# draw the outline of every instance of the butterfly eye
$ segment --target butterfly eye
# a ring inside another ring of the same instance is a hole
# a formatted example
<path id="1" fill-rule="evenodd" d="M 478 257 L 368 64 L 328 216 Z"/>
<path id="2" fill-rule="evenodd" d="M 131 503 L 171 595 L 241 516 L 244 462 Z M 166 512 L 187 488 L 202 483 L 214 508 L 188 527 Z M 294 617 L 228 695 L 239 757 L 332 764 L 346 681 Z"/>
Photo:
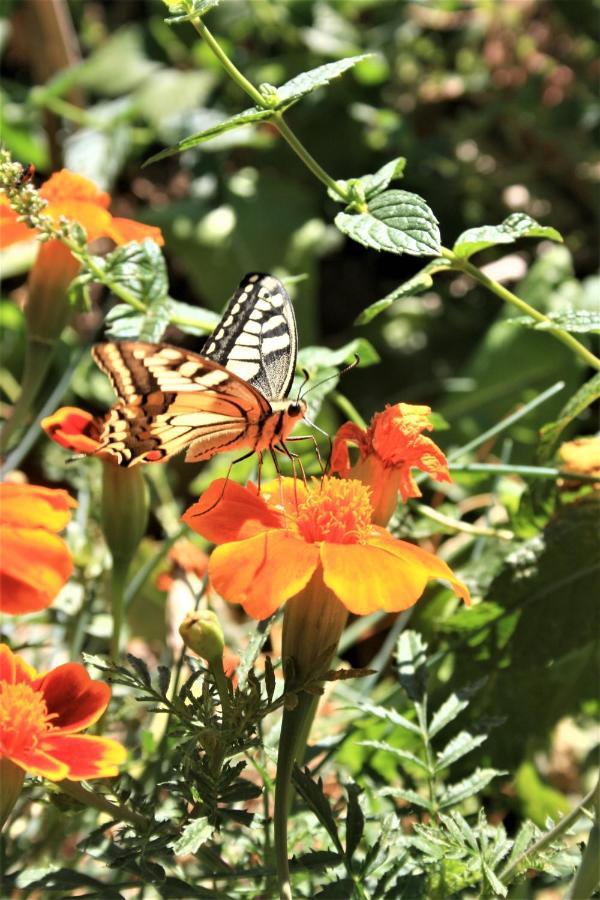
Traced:
<path id="1" fill-rule="evenodd" d="M 289 416 L 295 417 L 301 415 L 303 411 L 301 404 L 297 403 L 291 403 L 288 407 L 287 412 Z"/>

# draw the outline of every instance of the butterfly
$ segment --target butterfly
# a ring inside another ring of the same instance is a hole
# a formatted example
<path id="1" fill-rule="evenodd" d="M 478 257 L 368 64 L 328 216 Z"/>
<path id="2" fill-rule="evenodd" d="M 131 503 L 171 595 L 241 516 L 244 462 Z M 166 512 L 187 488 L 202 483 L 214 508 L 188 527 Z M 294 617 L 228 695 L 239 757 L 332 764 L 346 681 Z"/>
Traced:
<path id="1" fill-rule="evenodd" d="M 294 375 L 297 355 L 297 329 L 292 303 L 282 283 L 270 274 L 249 274 L 243 279 L 200 355 L 169 344 L 128 341 L 99 344 L 92 349 L 93 358 L 110 380 L 118 399 L 104 421 L 97 454 L 127 467 L 142 463 L 163 461 L 184 450 L 186 462 L 206 461 L 219 452 L 243 449 L 247 451 L 244 457 L 256 451 L 261 461 L 263 450 L 280 451 L 293 458 L 284 442 L 307 411 L 305 401 L 287 399 Z"/>

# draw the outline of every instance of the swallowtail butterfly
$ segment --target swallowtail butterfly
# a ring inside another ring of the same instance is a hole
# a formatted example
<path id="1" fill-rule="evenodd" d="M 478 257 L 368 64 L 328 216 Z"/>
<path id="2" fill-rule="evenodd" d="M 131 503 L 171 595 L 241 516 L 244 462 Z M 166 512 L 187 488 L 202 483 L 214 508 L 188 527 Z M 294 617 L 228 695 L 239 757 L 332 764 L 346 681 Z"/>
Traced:
<path id="1" fill-rule="evenodd" d="M 286 400 L 294 375 L 297 352 L 297 330 L 293 307 L 287 292 L 279 280 L 270 275 L 252 274 L 244 278 L 229 303 L 220 322 L 200 355 L 168 344 L 125 341 L 98 345 L 91 350 L 95 361 L 108 376 L 119 399 L 105 418 L 97 453 L 127 467 L 140 463 L 162 461 L 186 449 L 186 463 L 207 460 L 218 452 L 241 449 L 261 455 L 264 450 L 286 450 L 285 441 L 306 410 L 305 402 Z"/>

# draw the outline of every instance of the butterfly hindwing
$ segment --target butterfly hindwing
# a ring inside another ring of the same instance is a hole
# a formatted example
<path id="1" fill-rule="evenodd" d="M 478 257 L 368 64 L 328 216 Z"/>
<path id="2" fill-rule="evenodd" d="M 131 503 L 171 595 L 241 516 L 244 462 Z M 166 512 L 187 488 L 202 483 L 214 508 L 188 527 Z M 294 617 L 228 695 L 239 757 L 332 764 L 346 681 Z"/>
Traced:
<path id="1" fill-rule="evenodd" d="M 189 447 L 186 461 L 199 461 L 231 447 L 244 438 L 250 425 L 271 414 L 270 404 L 256 389 L 212 360 L 170 345 L 125 341 L 100 345 L 92 349 L 94 359 L 109 378 L 119 399 L 107 417 L 100 439 L 100 453 L 112 457 L 121 465 L 163 460 Z"/>
<path id="2" fill-rule="evenodd" d="M 293 305 L 282 283 L 272 275 L 252 274 L 244 278 L 229 303 L 220 322 L 202 350 L 203 354 L 236 374 L 263 394 L 270 401 L 286 398 L 294 376 L 297 352 L 297 331 Z"/>

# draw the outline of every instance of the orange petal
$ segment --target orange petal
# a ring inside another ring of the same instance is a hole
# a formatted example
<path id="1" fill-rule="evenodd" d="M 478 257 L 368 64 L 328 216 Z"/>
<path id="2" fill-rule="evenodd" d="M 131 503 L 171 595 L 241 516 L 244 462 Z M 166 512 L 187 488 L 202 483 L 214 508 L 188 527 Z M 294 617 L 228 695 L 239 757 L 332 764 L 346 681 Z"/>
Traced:
<path id="1" fill-rule="evenodd" d="M 421 565 L 413 565 L 409 559 L 400 560 L 385 548 L 368 544 L 343 544 L 323 543 L 320 549 L 324 582 L 351 613 L 363 615 L 379 610 L 392 611 L 403 610 L 413 605 L 423 593 L 429 576 Z"/>
<path id="2" fill-rule="evenodd" d="M 49 732 L 42 742 L 43 751 L 50 757 L 67 767 L 68 773 L 65 777 L 71 780 L 78 780 L 105 777 L 112 777 L 118 775 L 118 767 L 126 761 L 127 755 L 126 749 L 115 740 L 87 735 L 66 735 Z"/>
<path id="3" fill-rule="evenodd" d="M 249 487 L 244 487 L 230 480 L 218 479 L 208 487 L 197 503 L 193 504 L 181 518 L 189 527 L 208 540 L 217 544 L 240 540 L 283 525 L 283 517 L 268 507 L 264 499 Z"/>
<path id="4" fill-rule="evenodd" d="M 10 206 L 8 199 L 5 194 L 0 193 L 0 248 L 4 248 L 21 241 L 32 241 L 35 237 L 35 231 L 29 228 L 23 223 L 18 221 L 18 215 Z"/>
<path id="5" fill-rule="evenodd" d="M 160 228 L 148 225 L 126 218 L 112 217 L 111 232 L 108 236 L 112 238 L 117 244 L 123 244 L 131 242 L 137 242 L 141 243 L 144 239 L 149 238 L 159 245 L 164 245 L 164 240 Z"/>
<path id="6" fill-rule="evenodd" d="M 57 443 L 66 448 L 73 451 L 86 454 L 94 454 L 100 445 L 96 436 L 98 432 L 97 420 L 87 411 L 72 407 L 62 407 L 53 414 L 41 420 L 40 425 L 49 437 Z"/>
<path id="7" fill-rule="evenodd" d="M 218 593 L 229 602 L 242 604 L 247 614 L 257 619 L 267 618 L 285 601 L 299 592 L 309 581 L 318 564 L 319 555 L 317 545 L 308 543 L 283 530 L 273 530 L 260 533 L 250 538 L 222 545 L 214 550 L 209 563 L 209 573 L 211 582 Z"/>
<path id="8" fill-rule="evenodd" d="M 12 614 L 22 614 L 38 611 L 48 607 L 71 574 L 73 564 L 68 548 L 60 537 L 40 528 L 34 529 L 1 526 L 0 531 L 0 539 L 2 547 L 2 558 L 0 562 L 0 610 Z"/>
<path id="9" fill-rule="evenodd" d="M 100 189 L 91 181 L 85 177 L 65 169 L 54 173 L 45 181 L 40 190 L 40 195 L 51 204 L 68 200 L 77 201 L 83 201 L 106 209 L 110 202 L 110 195 Z"/>
<path id="10" fill-rule="evenodd" d="M 70 520 L 71 516 L 70 510 L 77 507 L 77 503 L 65 490 L 48 488 L 27 484 L 0 483 L 0 520 L 3 525 L 17 525 L 23 527 L 39 527 L 51 531 L 58 532 L 64 529 Z"/>
<path id="11" fill-rule="evenodd" d="M 0 682 L 4 681 L 13 684 L 25 683 L 30 684 L 38 675 L 37 671 L 31 666 L 25 662 L 21 656 L 14 654 L 9 646 L 5 644 L 0 644 Z"/>
<path id="12" fill-rule="evenodd" d="M 388 532 L 381 528 L 375 528 L 376 536 L 372 538 L 370 542 L 372 546 L 376 546 L 394 555 L 399 561 L 404 562 L 408 565 L 420 566 L 429 579 L 438 579 L 447 581 L 456 595 L 462 599 L 466 605 L 471 605 L 470 593 L 466 585 L 461 581 L 456 576 L 447 564 L 437 556 L 417 546 L 410 543 L 394 539 Z"/>
<path id="13" fill-rule="evenodd" d="M 53 730 L 59 730 L 63 733 L 80 731 L 96 722 L 107 708 L 111 695 L 111 688 L 103 682 L 92 680 L 83 666 L 77 663 L 66 663 L 52 670 L 35 681 L 33 687 L 43 693 L 49 713 L 57 715 L 52 721 Z"/>
<path id="14" fill-rule="evenodd" d="M 330 472 L 339 474 L 342 477 L 347 477 L 350 471 L 350 460 L 348 448 L 348 442 L 355 444 L 359 449 L 361 459 L 368 450 L 368 444 L 367 433 L 357 425 L 351 422 L 346 422 L 338 429 L 333 442 L 330 465 Z"/>
<path id="15" fill-rule="evenodd" d="M 68 777 L 69 768 L 68 765 L 54 758 L 50 755 L 42 750 L 38 748 L 36 749 L 20 749 L 17 755 L 9 755 L 8 757 L 14 763 L 30 774 L 39 777 L 46 778 L 52 781 L 58 781 Z"/>
<path id="16" fill-rule="evenodd" d="M 54 201 L 47 207 L 46 212 L 58 227 L 62 216 L 72 222 L 78 222 L 86 231 L 87 237 L 90 242 L 100 237 L 107 237 L 112 238 L 112 217 L 108 210 L 97 204 L 77 199 L 66 199 Z"/>

